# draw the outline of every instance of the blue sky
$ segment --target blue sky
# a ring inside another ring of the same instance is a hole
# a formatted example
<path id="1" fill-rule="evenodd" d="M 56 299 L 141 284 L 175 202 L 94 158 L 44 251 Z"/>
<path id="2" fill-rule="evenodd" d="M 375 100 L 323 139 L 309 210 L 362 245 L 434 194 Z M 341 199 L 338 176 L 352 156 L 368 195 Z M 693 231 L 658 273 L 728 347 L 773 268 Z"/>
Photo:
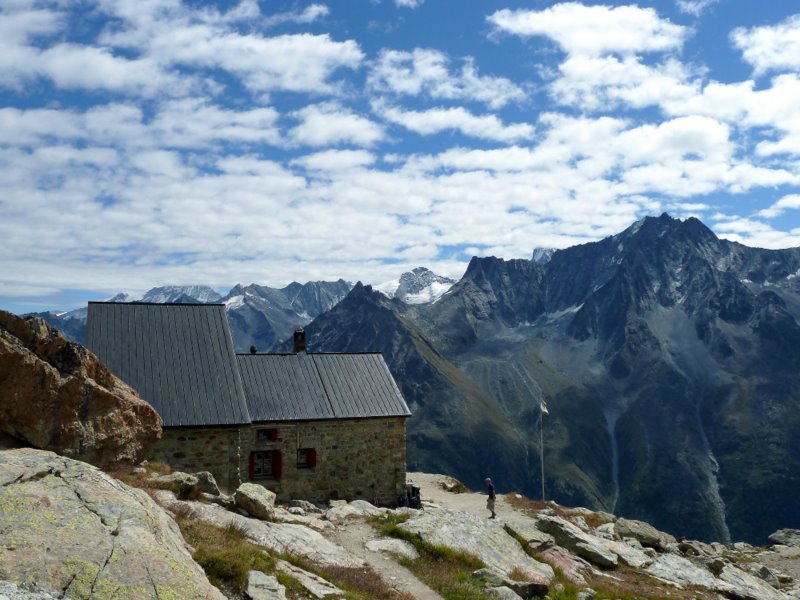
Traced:
<path id="1" fill-rule="evenodd" d="M 458 278 L 473 254 L 528 258 L 536 246 L 562 247 L 603 238 L 652 213 L 699 217 L 721 237 L 768 248 L 800 246 L 800 9 L 795 0 L 671 0 L 624 2 L 353 0 L 324 2 L 206 2 L 198 0 L 4 0 L 0 10 L 0 307 L 18 312 L 71 307 L 124 290 L 137 293 L 158 285 L 204 283 L 223 290 L 241 282 L 280 286 L 295 281 L 343 278 L 380 284 L 419 264 Z"/>

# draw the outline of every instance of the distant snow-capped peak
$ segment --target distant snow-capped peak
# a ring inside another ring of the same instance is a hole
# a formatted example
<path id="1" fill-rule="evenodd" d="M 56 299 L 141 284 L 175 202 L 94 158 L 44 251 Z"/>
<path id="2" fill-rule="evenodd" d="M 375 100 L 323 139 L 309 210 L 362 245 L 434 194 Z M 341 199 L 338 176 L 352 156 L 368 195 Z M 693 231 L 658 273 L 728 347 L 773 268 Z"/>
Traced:
<path id="1" fill-rule="evenodd" d="M 531 261 L 540 265 L 543 265 L 549 262 L 556 250 L 555 248 L 550 248 L 538 247 L 533 250 Z"/>
<path id="2" fill-rule="evenodd" d="M 412 271 L 403 273 L 399 279 L 387 282 L 374 286 L 375 289 L 390 298 L 396 298 L 407 304 L 421 304 L 434 302 L 450 289 L 457 281 L 437 274 L 424 267 L 416 267 Z"/>
<path id="3" fill-rule="evenodd" d="M 161 303 L 171 303 L 179 299 L 187 297 L 191 298 L 201 303 L 212 303 L 220 300 L 222 296 L 209 286 L 199 285 L 193 285 L 191 286 L 166 286 L 153 288 L 144 294 L 141 300 L 142 302 Z"/>

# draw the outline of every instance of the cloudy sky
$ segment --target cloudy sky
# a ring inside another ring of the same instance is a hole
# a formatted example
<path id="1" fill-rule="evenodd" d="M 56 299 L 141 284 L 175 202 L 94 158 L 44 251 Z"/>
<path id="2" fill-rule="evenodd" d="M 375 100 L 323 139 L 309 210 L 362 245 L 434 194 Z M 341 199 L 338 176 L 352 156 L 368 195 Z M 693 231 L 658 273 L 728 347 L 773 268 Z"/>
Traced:
<path id="1" fill-rule="evenodd" d="M 0 14 L 0 307 L 16 311 L 71 307 L 124 290 L 138 293 L 156 285 L 205 283 L 222 290 L 240 282 L 281 286 L 293 281 L 345 278 L 379 284 L 418 264 L 458 277 L 473 254 L 528 258 L 535 246 L 563 247 L 612 235 L 645 215 L 698 216 L 720 236 L 767 248 L 800 246 L 800 6 L 796 0 L 643 0 L 639 3 L 597 2 L 419 0 L 263 1 L 148 0 L 2 0 Z"/>

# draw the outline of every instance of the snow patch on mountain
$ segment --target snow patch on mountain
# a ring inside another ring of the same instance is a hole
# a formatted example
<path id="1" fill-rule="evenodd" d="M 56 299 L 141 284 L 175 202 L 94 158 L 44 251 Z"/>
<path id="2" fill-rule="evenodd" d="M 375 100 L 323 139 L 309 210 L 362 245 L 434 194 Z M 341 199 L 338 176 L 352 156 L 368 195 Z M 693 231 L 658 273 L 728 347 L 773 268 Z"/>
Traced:
<path id="1" fill-rule="evenodd" d="M 171 303 L 183 297 L 188 297 L 193 299 L 200 303 L 210 303 L 217 302 L 223 297 L 209 286 L 199 285 L 191 286 L 166 286 L 153 288 L 144 294 L 141 300 L 142 302 L 161 303 Z"/>
<path id="2" fill-rule="evenodd" d="M 234 310 L 244 305 L 244 295 L 236 295 L 224 301 L 227 310 Z"/>
<path id="3" fill-rule="evenodd" d="M 373 288 L 390 298 L 396 298 L 407 304 L 424 304 L 434 302 L 449 290 L 457 281 L 437 274 L 424 267 L 417 267 L 411 271 L 402 274 L 399 279 L 387 282 L 375 286 Z"/>
<path id="4" fill-rule="evenodd" d="M 536 247 L 533 251 L 531 260 L 539 265 L 543 265 L 549 262 L 556 250 L 555 248 Z"/>

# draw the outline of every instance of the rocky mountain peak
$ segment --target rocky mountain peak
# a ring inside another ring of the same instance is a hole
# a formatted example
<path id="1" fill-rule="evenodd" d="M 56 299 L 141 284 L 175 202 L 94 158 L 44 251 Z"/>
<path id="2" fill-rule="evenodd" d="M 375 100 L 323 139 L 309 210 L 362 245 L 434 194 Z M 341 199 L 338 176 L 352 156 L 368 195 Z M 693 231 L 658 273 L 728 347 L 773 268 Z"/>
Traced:
<path id="1" fill-rule="evenodd" d="M 531 260 L 539 265 L 543 265 L 550 261 L 553 254 L 558 250 L 554 248 L 544 247 L 538 247 L 533 250 Z"/>
<path id="2" fill-rule="evenodd" d="M 407 304 L 423 304 L 436 301 L 454 285 L 457 281 L 446 277 L 438 275 L 426 267 L 418 267 L 402 274 L 399 279 L 376 285 L 375 289 L 390 298 L 395 298 Z"/>

